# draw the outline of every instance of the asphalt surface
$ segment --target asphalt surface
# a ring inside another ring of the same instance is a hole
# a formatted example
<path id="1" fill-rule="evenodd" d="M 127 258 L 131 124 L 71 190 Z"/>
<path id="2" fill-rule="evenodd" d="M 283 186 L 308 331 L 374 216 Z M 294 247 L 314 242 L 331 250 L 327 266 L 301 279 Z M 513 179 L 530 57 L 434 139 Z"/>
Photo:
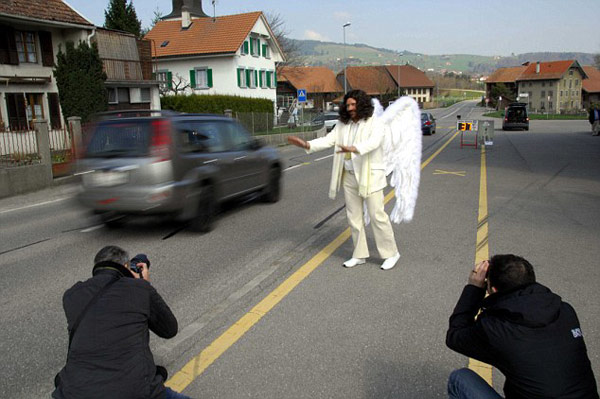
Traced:
<path id="1" fill-rule="evenodd" d="M 133 253 L 146 252 L 152 261 L 151 280 L 178 317 L 181 332 L 172 340 L 152 339 L 156 362 L 165 365 L 173 375 L 223 334 L 260 301 L 347 229 L 341 194 L 334 202 L 326 198 L 331 168 L 331 151 L 308 155 L 297 148 L 280 148 L 286 168 L 282 201 L 268 205 L 249 198 L 225 207 L 213 232 L 202 236 L 170 221 L 157 218 L 132 219 L 122 229 L 108 229 L 72 199 L 78 187 L 69 185 L 0 201 L 0 362 L 5 365 L 0 373 L 0 397 L 23 398 L 50 397 L 53 375 L 64 365 L 67 343 L 66 325 L 61 305 L 62 293 L 75 282 L 89 277 L 95 252 L 106 244 L 118 244 Z M 353 252 L 348 239 L 186 387 L 184 392 L 196 398 L 444 398 L 447 376 L 453 369 L 466 366 L 468 359 L 445 348 L 446 323 L 474 261 L 481 157 L 480 149 L 460 148 L 458 136 L 422 170 L 419 199 L 413 223 L 393 226 L 402 257 L 395 268 L 384 273 L 369 233 L 372 255 L 368 263 L 349 270 L 340 266 Z M 530 131 L 502 132 L 497 118 L 494 145 L 486 147 L 490 253 L 514 253 L 526 257 L 535 267 L 538 280 L 570 302 L 578 313 L 595 373 L 600 372 L 600 308 L 596 286 L 600 278 L 598 240 L 600 213 L 600 138 L 591 136 L 588 121 L 532 121 Z M 423 137 L 424 161 L 453 135 L 457 115 L 480 120 L 481 110 L 466 102 L 447 109 L 433 110 L 438 122 L 437 134 Z M 494 371 L 494 387 L 501 389 L 504 377 Z"/>

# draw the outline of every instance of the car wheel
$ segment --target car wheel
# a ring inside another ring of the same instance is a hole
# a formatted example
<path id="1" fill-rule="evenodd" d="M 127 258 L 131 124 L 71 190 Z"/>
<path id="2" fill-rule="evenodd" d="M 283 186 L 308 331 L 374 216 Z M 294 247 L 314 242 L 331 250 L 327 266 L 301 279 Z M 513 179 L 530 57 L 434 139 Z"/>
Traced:
<path id="1" fill-rule="evenodd" d="M 269 181 L 267 185 L 264 190 L 262 198 L 264 202 L 273 203 L 278 202 L 281 196 L 281 173 L 279 167 L 275 167 L 270 169 L 269 176 Z"/>
<path id="2" fill-rule="evenodd" d="M 197 206 L 196 214 L 190 224 L 191 231 L 206 233 L 211 231 L 214 223 L 214 217 L 216 213 L 216 206 L 214 196 L 214 190 L 212 185 L 206 185 L 201 188 L 202 191 Z"/>

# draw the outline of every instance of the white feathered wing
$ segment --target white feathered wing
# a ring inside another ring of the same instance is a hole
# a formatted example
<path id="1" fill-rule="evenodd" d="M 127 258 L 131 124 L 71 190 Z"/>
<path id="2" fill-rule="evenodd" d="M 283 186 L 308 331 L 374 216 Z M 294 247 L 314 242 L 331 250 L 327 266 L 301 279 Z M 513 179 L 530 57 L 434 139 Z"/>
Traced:
<path id="1" fill-rule="evenodd" d="M 378 100 L 373 99 L 373 104 L 375 108 L 374 115 L 382 120 L 386 130 L 383 142 L 384 161 L 387 176 L 391 173 L 390 182 L 395 192 L 396 201 L 390 216 L 390 220 L 395 223 L 410 222 L 413 217 L 417 199 L 420 179 L 422 142 L 421 120 L 419 107 L 416 101 L 410 97 L 404 95 L 393 103 L 384 111 Z M 364 216 L 369 217 L 366 211 Z"/>

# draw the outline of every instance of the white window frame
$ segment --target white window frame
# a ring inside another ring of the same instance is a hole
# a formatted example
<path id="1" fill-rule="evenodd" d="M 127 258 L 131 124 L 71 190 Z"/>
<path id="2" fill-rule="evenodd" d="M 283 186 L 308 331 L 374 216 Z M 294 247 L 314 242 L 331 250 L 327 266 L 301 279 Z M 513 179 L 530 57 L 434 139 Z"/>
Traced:
<path id="1" fill-rule="evenodd" d="M 275 89 L 277 88 L 277 84 L 275 71 L 270 71 L 271 75 L 271 79 L 270 77 L 271 83 L 271 89 Z"/>
<path id="2" fill-rule="evenodd" d="M 195 80 L 195 85 L 194 89 L 209 89 L 208 82 L 208 67 L 204 66 L 200 67 L 196 67 L 194 68 Z M 200 79 L 199 80 L 200 75 L 204 78 Z M 202 75 L 202 71 L 204 74 Z"/>
<path id="3" fill-rule="evenodd" d="M 240 67 L 238 67 L 237 72 L 239 77 L 240 83 L 240 88 L 248 88 L 248 82 L 246 82 L 246 68 Z"/>
<path id="4" fill-rule="evenodd" d="M 250 41 L 254 41 L 254 44 L 249 46 L 252 48 L 253 52 L 251 52 L 251 55 L 254 57 L 260 57 L 261 54 L 260 41 L 259 39 L 254 37 L 250 37 Z"/>
<path id="5" fill-rule="evenodd" d="M 262 83 L 260 87 L 263 89 L 268 88 L 267 85 L 267 71 L 265 70 L 260 70 L 259 73 L 260 74 L 259 81 L 263 80 L 262 81 Z"/>
<path id="6" fill-rule="evenodd" d="M 248 88 L 252 88 L 253 89 L 257 87 L 256 76 L 255 71 L 257 70 L 253 68 L 247 68 L 246 70 L 250 71 L 250 81 L 248 85 L 247 86 Z"/>
<path id="7" fill-rule="evenodd" d="M 168 70 L 157 70 L 155 75 L 156 79 L 159 83 L 159 88 L 162 90 L 168 90 Z"/>

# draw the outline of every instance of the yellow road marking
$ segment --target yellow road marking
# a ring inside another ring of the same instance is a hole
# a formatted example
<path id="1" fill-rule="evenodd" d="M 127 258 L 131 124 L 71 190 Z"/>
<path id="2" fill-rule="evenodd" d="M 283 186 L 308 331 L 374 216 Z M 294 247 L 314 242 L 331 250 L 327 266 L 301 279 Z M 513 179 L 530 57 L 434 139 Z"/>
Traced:
<path id="1" fill-rule="evenodd" d="M 465 177 L 466 173 L 466 171 L 458 171 L 454 172 L 450 171 L 446 171 L 437 169 L 433 172 L 434 175 L 438 175 L 447 174 L 454 175 L 458 176 Z"/>
<path id="2" fill-rule="evenodd" d="M 481 146 L 481 160 L 480 183 L 479 197 L 478 222 L 476 241 L 475 262 L 476 264 L 482 261 L 489 259 L 488 232 L 488 213 L 487 190 L 487 170 L 485 146 Z M 492 383 L 492 367 L 477 360 L 469 358 L 469 362 L 468 367 L 480 375 L 491 387 Z"/>
<path id="3" fill-rule="evenodd" d="M 198 354 L 194 357 L 167 381 L 165 385 L 180 393 L 199 376 L 217 359 L 238 340 L 254 325 L 286 296 L 302 281 L 328 258 L 346 241 L 351 237 L 350 228 L 347 228 L 329 244 L 295 272 L 270 293 L 253 308 Z M 451 138 L 421 165 L 421 171 L 458 135 L 457 131 Z M 385 198 L 385 204 L 395 195 L 392 189 Z"/>

